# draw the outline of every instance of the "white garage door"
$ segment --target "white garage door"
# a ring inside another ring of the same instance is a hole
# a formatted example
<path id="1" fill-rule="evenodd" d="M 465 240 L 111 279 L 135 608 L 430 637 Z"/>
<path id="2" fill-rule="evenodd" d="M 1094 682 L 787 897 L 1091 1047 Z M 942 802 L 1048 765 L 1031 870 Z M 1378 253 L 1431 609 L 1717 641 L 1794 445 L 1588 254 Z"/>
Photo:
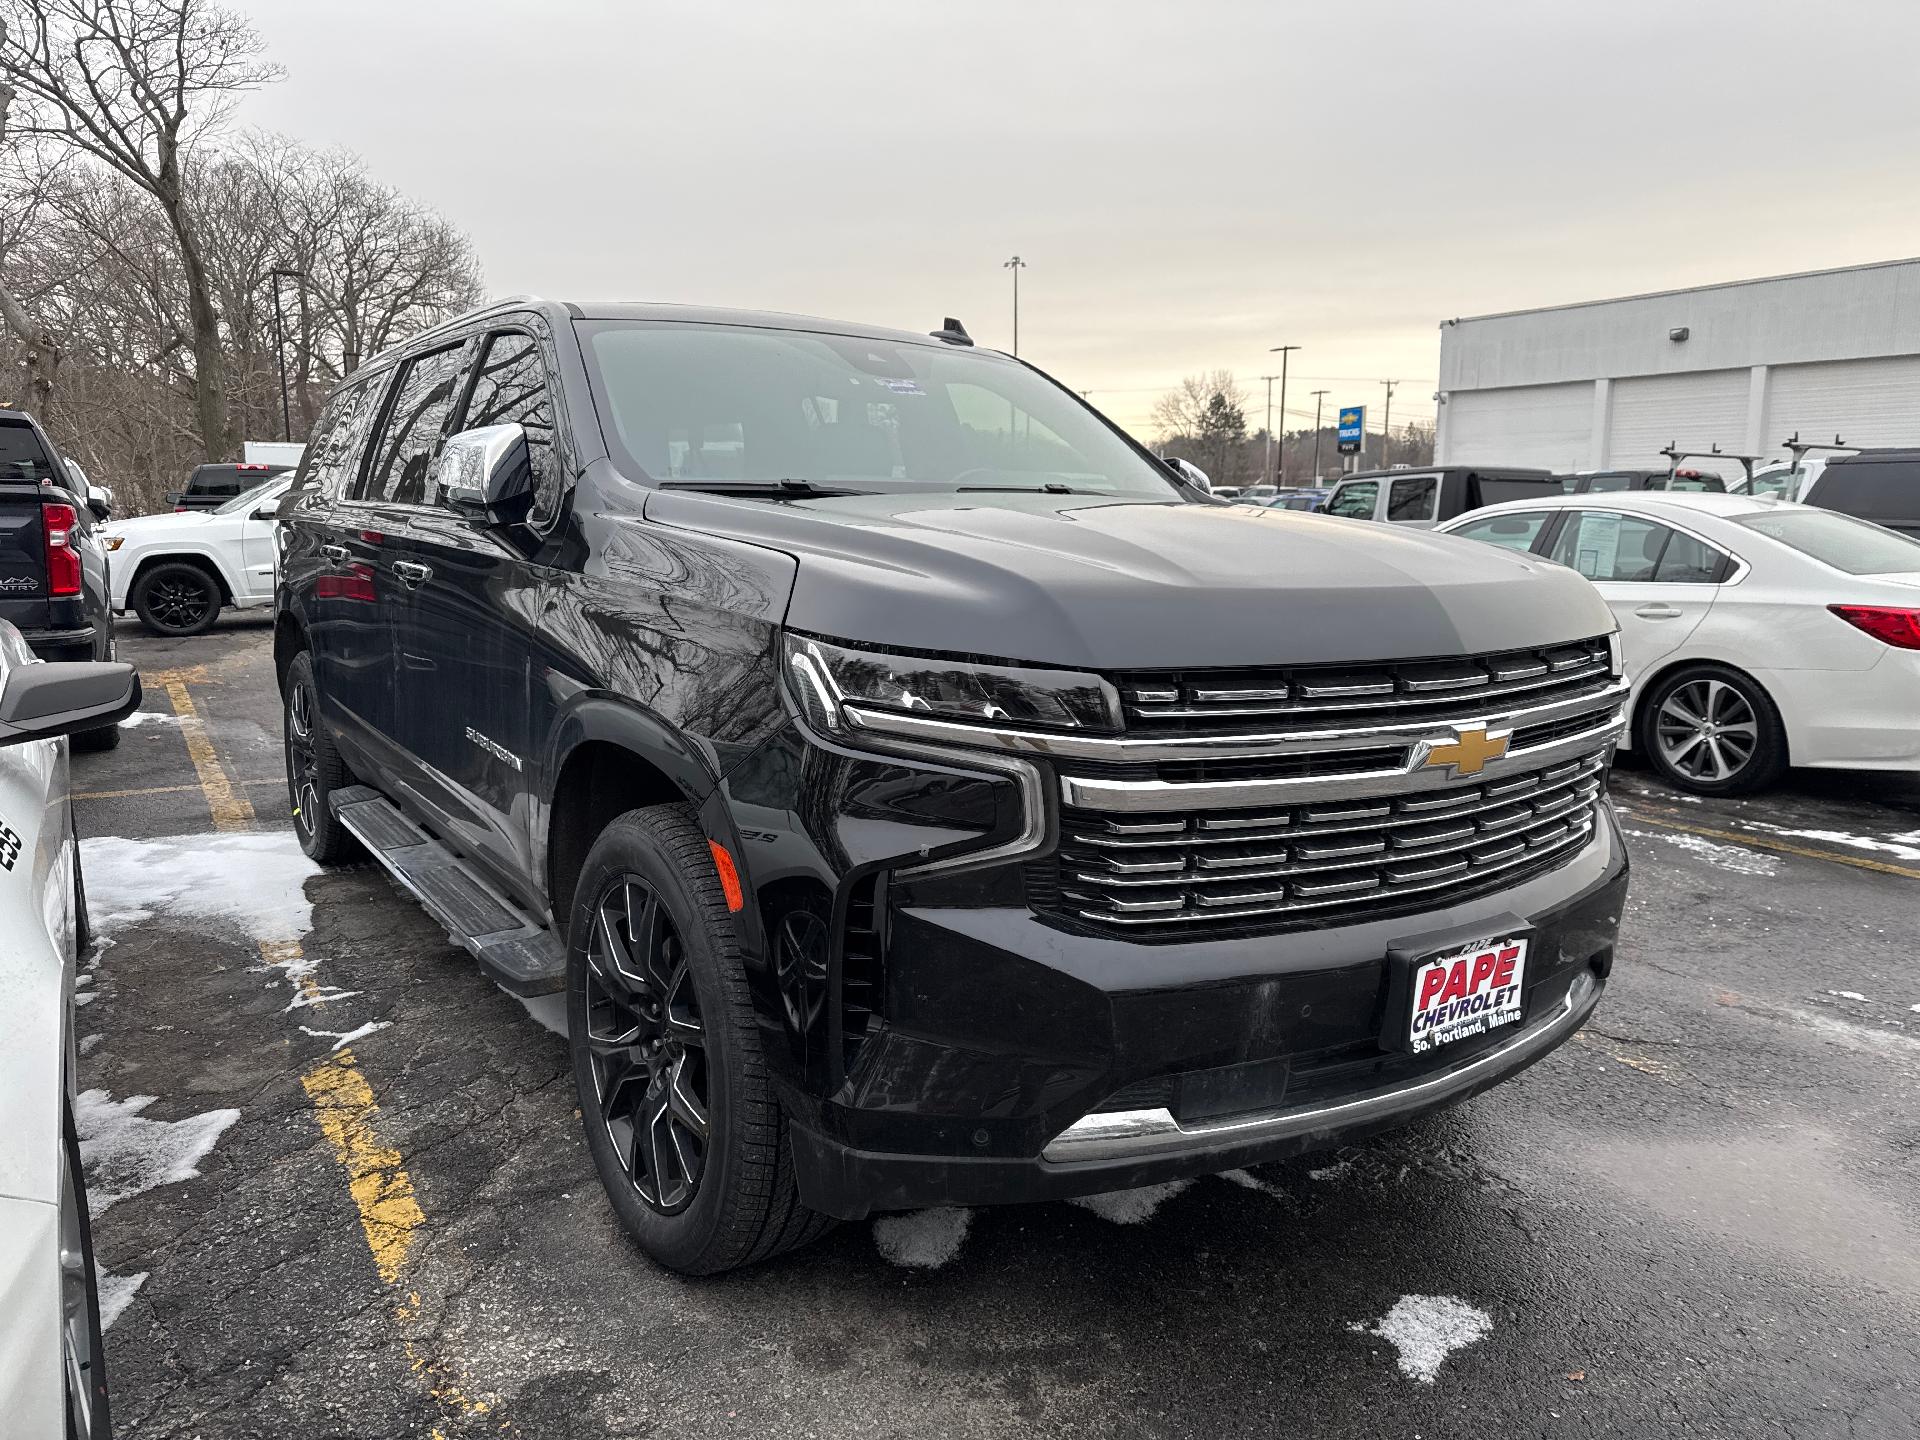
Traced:
<path id="1" fill-rule="evenodd" d="M 1451 392 L 1445 409 L 1442 463 L 1539 467 L 1562 472 L 1586 467 L 1589 458 L 1594 386 L 1580 383 Z"/>
<path id="2" fill-rule="evenodd" d="M 1658 468 L 1669 463 L 1659 452 L 1670 444 L 1703 451 L 1716 443 L 1722 451 L 1739 452 L 1745 449 L 1750 372 L 1742 369 L 1661 376 L 1630 377 L 1614 381 L 1607 466 L 1623 468 Z M 1719 471 L 1730 482 L 1745 473 L 1737 462 L 1695 461 L 1699 468 Z"/>
<path id="3" fill-rule="evenodd" d="M 1769 453 L 1783 453 L 1781 442 L 1797 430 L 1805 442 L 1831 441 L 1836 433 L 1848 444 L 1866 446 L 1920 446 L 1920 355 L 1778 366 L 1770 371 L 1763 444 Z"/>

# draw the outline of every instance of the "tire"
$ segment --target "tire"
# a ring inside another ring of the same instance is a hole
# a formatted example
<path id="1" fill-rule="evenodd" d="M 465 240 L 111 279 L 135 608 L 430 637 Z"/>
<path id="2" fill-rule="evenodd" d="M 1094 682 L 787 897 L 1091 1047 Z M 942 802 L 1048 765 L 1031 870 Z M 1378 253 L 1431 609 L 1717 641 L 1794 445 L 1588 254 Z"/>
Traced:
<path id="1" fill-rule="evenodd" d="M 1764 689 L 1745 673 L 1719 664 L 1690 664 L 1666 673 L 1647 693 L 1640 707 L 1636 742 L 1651 767 L 1670 784 L 1696 794 L 1716 796 L 1745 795 L 1771 786 L 1788 767 L 1788 743 L 1778 711 Z"/>
<path id="2" fill-rule="evenodd" d="M 203 567 L 186 561 L 168 561 L 153 565 L 139 576 L 128 599 L 144 627 L 152 634 L 171 638 L 190 637 L 205 633 L 214 626 L 224 601 L 219 581 Z"/>
<path id="3" fill-rule="evenodd" d="M 100 753 L 118 748 L 122 738 L 120 726 L 116 724 L 111 726 L 76 733 L 70 737 L 71 750 L 81 753 Z"/>
<path id="4" fill-rule="evenodd" d="M 283 687 L 283 731 L 290 804 L 295 830 L 303 851 L 319 865 L 337 865 L 365 858 L 364 846 L 342 826 L 332 810 L 328 797 L 335 791 L 357 783 L 338 753 L 321 718 L 311 652 L 302 650 L 290 661 Z"/>
<path id="5" fill-rule="evenodd" d="M 60 1220 L 62 1307 L 62 1353 L 67 1403 L 67 1435 L 70 1440 L 111 1440 L 111 1424 L 96 1272 L 84 1178 L 70 1103 L 63 1103 L 63 1131 Z"/>
<path id="6" fill-rule="evenodd" d="M 568 959 L 569 1042 L 588 1149 L 618 1218 L 641 1248 L 659 1264 L 685 1275 L 712 1274 L 755 1263 L 812 1241 L 832 1227 L 832 1219 L 802 1206 L 794 1177 L 785 1117 L 771 1088 L 738 940 L 705 836 L 686 805 L 664 805 L 628 811 L 603 830 L 584 862 L 572 910 Z M 688 1115 L 705 1120 L 704 1141 Z M 643 1132 L 660 1142 L 643 1148 Z"/>

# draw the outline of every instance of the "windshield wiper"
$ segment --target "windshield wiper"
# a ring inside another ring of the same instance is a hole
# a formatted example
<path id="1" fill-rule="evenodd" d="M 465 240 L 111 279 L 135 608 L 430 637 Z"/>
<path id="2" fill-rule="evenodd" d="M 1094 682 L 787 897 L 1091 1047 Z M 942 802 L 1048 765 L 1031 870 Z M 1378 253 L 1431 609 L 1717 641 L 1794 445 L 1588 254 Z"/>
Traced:
<path id="1" fill-rule="evenodd" d="M 869 493 L 858 489 L 822 487 L 803 479 L 751 480 L 689 479 L 659 481 L 655 487 L 664 490 L 680 490 L 768 498 L 821 498 Z"/>
<path id="2" fill-rule="evenodd" d="M 1057 482 L 1050 482 L 1039 486 L 970 485 L 955 486 L 957 493 L 1038 493 L 1068 495 L 1095 495 L 1111 493 L 1104 491 L 1081 489 Z"/>

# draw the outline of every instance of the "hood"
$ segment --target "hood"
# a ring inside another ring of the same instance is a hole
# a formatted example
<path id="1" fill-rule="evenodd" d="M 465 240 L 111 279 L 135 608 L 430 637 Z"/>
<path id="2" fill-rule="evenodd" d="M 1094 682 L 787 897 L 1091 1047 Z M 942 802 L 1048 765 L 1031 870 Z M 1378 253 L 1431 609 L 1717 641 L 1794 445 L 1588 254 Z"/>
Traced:
<path id="1" fill-rule="evenodd" d="M 797 629 L 864 643 L 1105 670 L 1361 662 L 1464 654 L 1571 641 L 1609 632 L 1615 624 L 1597 590 L 1571 570 L 1474 541 L 1310 513 L 1057 495 L 894 494 L 783 502 L 655 490 L 647 500 L 648 519 L 778 549 L 799 561 L 787 623 Z"/>
<path id="2" fill-rule="evenodd" d="M 115 521 L 103 527 L 103 534 L 121 536 L 130 540 L 155 532 L 163 533 L 204 525 L 216 518 L 211 510 L 195 510 L 182 513 L 167 512 Z"/>

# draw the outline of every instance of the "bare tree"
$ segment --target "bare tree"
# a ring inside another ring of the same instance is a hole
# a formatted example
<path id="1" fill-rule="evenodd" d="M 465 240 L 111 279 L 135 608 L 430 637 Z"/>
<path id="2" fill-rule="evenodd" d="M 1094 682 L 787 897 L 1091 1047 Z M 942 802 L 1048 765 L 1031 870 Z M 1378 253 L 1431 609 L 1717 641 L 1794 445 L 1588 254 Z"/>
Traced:
<path id="1" fill-rule="evenodd" d="M 1242 448 L 1246 437 L 1246 396 L 1230 371 L 1217 370 L 1184 378 L 1179 386 L 1158 398 L 1153 413 L 1153 422 L 1159 431 L 1162 444 L 1185 447 L 1217 483 L 1238 484 L 1243 466 Z"/>
<path id="2" fill-rule="evenodd" d="M 154 199 L 175 239 L 188 306 L 195 409 L 202 449 L 209 458 L 223 458 L 233 450 L 220 326 L 199 225 L 189 194 L 186 167 L 195 144 L 221 125 L 237 95 L 280 78 L 280 68 L 261 58 L 261 42 L 246 21 L 208 0 L 0 0 L 0 79 L 15 89 L 19 133 L 47 138 L 98 160 Z"/>

